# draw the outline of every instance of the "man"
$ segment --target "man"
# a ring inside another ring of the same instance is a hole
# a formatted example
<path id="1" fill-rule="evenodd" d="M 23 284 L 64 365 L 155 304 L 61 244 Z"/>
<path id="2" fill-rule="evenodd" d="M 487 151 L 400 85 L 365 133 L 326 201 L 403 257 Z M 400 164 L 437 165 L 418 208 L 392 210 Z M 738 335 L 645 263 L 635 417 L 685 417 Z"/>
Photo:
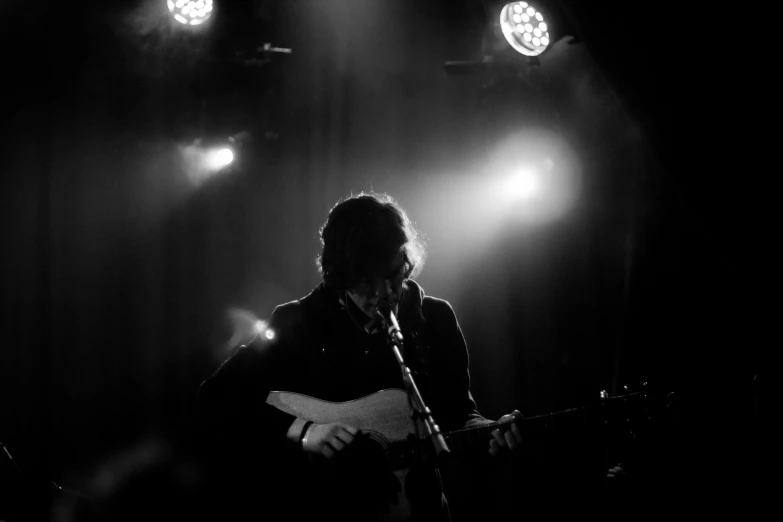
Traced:
<path id="1" fill-rule="evenodd" d="M 322 247 L 317 263 L 324 280 L 307 297 L 276 307 L 270 321 L 271 340 L 264 335 L 236 351 L 200 389 L 199 404 L 213 458 L 213 473 L 220 477 L 222 507 L 231 509 L 230 516 L 239 517 L 246 512 L 285 507 L 295 519 L 311 516 L 339 516 L 341 520 L 369 520 L 372 514 L 389 512 L 405 493 L 413 520 L 449 520 L 448 505 L 443 497 L 440 477 L 431 459 L 420 458 L 407 475 L 403 492 L 399 477 L 390 473 L 382 448 L 355 426 L 346 422 L 314 423 L 304 415 L 296 416 L 265 403 L 270 391 L 294 392 L 335 404 L 365 398 L 381 390 L 404 389 L 401 371 L 387 339 L 385 319 L 378 312 L 383 306 L 394 311 L 405 339 L 403 354 L 425 401 L 443 432 L 491 423 L 480 415 L 470 392 L 466 344 L 450 304 L 427 295 L 413 279 L 423 268 L 425 253 L 418 234 L 404 211 L 388 195 L 363 193 L 335 204 L 320 232 Z M 483 450 L 492 455 L 517 446 L 522 438 L 514 421 L 520 414 L 516 411 L 500 419 L 505 429 L 495 429 Z"/>

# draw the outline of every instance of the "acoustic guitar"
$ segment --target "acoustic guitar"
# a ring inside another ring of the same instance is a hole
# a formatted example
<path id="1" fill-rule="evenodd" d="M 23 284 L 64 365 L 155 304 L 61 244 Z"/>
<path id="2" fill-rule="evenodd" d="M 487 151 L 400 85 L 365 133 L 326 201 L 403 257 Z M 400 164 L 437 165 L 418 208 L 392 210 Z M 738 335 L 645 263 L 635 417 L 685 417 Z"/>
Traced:
<path id="1" fill-rule="evenodd" d="M 287 413 L 321 424 L 340 422 L 356 427 L 384 449 L 390 469 L 394 472 L 401 485 L 396 504 L 390 505 L 390 513 L 378 513 L 377 521 L 392 522 L 409 520 L 411 507 L 405 492 L 405 482 L 408 470 L 422 453 L 432 452 L 432 444 L 429 439 L 417 440 L 406 393 L 400 389 L 385 389 L 355 400 L 344 402 L 331 402 L 292 392 L 276 391 L 269 393 L 267 403 Z M 567 431 L 591 428 L 604 430 L 617 423 L 625 429 L 640 419 L 650 421 L 655 406 L 661 402 L 650 389 L 610 398 L 602 391 L 600 401 L 592 405 L 523 418 L 516 422 L 525 438 L 534 438 L 555 431 Z M 494 428 L 508 429 L 495 421 L 485 425 L 448 432 L 443 434 L 452 455 L 456 455 L 483 444 L 488 449 Z M 421 425 L 420 433 L 426 433 Z"/>

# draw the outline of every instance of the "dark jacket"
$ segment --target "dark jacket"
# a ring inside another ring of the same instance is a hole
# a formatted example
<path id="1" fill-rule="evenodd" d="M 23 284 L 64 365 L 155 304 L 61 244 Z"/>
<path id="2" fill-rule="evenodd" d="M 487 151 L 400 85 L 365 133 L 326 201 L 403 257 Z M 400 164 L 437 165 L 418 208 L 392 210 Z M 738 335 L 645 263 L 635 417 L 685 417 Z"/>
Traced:
<path id="1" fill-rule="evenodd" d="M 313 472 L 304 461 L 299 446 L 286 441 L 286 434 L 295 417 L 265 404 L 266 396 L 273 390 L 302 393 L 322 400 L 340 402 L 357 399 L 383 389 L 403 388 L 400 369 L 383 333 L 369 334 L 356 325 L 336 295 L 321 284 L 305 298 L 276 307 L 269 324 L 275 335 L 271 340 L 261 336 L 248 345 L 239 348 L 199 389 L 199 408 L 208 444 L 219 475 L 231 479 L 221 484 L 233 491 L 267 492 L 276 500 L 292 503 L 305 479 L 305 489 L 312 485 Z M 406 281 L 398 317 L 405 340 L 404 356 L 426 402 L 444 432 L 487 421 L 479 415 L 469 389 L 468 352 L 453 309 L 446 301 L 426 296 L 417 282 Z"/>

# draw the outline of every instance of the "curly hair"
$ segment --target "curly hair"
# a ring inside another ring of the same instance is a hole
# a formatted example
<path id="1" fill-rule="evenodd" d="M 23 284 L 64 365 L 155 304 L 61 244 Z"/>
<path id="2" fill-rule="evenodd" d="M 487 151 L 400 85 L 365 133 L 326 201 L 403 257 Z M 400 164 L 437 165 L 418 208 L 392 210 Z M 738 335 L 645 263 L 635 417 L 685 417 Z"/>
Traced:
<path id="1" fill-rule="evenodd" d="M 424 242 L 405 212 L 390 195 L 381 193 L 363 192 L 340 201 L 330 210 L 326 221 L 319 231 L 322 249 L 315 261 L 327 287 L 339 291 L 350 288 L 364 278 L 371 277 L 402 252 L 406 263 L 405 278 L 417 277 L 422 270 L 426 255 Z"/>

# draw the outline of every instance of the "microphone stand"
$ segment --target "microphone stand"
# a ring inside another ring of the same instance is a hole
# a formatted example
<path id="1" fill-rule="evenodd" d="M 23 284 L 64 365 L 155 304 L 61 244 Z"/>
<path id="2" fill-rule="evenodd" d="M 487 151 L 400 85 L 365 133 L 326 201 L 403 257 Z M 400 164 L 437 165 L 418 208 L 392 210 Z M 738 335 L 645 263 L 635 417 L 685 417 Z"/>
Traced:
<path id="1" fill-rule="evenodd" d="M 433 418 L 431 410 L 426 406 L 413 377 L 412 372 L 405 362 L 402 354 L 403 338 L 399 325 L 393 311 L 389 309 L 388 316 L 381 314 L 388 328 L 388 342 L 392 349 L 400 367 L 408 398 L 416 431 L 418 434 L 418 419 L 423 421 L 428 435 L 432 440 L 435 451 L 436 462 L 442 462 L 451 453 L 438 425 Z"/>

